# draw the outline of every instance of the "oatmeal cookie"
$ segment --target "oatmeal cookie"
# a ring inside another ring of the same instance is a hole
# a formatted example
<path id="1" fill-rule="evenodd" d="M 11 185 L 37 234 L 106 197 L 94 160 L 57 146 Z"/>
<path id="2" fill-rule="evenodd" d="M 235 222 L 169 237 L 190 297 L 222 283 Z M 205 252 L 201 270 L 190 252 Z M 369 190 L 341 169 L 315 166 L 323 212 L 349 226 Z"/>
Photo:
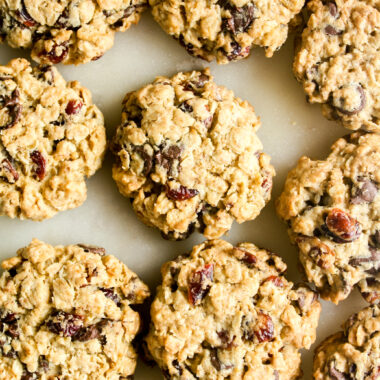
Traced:
<path id="1" fill-rule="evenodd" d="M 216 59 L 218 63 L 223 63 L 244 58 L 248 56 L 253 46 L 260 46 L 265 48 L 266 57 L 271 57 L 275 51 L 281 47 L 287 38 L 289 24 L 300 11 L 304 4 L 304 0 L 259 0 L 255 1 L 247 0 L 149 0 L 154 18 L 168 34 L 179 40 L 189 53 L 193 55 L 209 61 Z"/>
<path id="2" fill-rule="evenodd" d="M 156 297 L 151 308 L 152 321 L 150 331 L 146 339 L 148 349 L 163 371 L 167 378 L 182 380 L 198 379 L 202 380 L 243 379 L 287 380 L 295 379 L 301 374 L 299 348 L 309 348 L 314 341 L 321 307 L 316 294 L 304 285 L 294 286 L 283 277 L 287 266 L 278 256 L 266 250 L 258 248 L 250 243 L 242 243 L 235 247 L 223 240 L 213 240 L 194 247 L 190 255 L 180 256 L 175 260 L 164 264 L 162 268 L 162 285 L 158 287 Z"/>
<path id="3" fill-rule="evenodd" d="M 112 147 L 117 160 L 113 168 L 113 176 L 122 194 L 133 199 L 133 207 L 141 220 L 148 225 L 158 227 L 167 238 L 177 240 L 186 238 L 197 227 L 208 238 L 217 238 L 230 229 L 234 220 L 240 223 L 254 219 L 270 199 L 274 169 L 269 163 L 269 157 L 261 152 L 262 145 L 255 133 L 260 125 L 252 107 L 247 102 L 235 97 L 233 92 L 215 84 L 208 69 L 202 72 L 180 73 L 171 78 L 159 77 L 153 83 L 126 95 L 123 104 L 122 123 L 118 128 Z"/>
<path id="4" fill-rule="evenodd" d="M 12 218 L 30 219 L 39 221 L 54 216 L 57 212 L 80 206 L 86 200 L 86 189 L 85 178 L 94 174 L 101 165 L 106 146 L 105 128 L 102 114 L 92 102 L 90 92 L 75 81 L 66 83 L 55 67 L 44 65 L 32 68 L 27 60 L 21 59 L 14 59 L 6 66 L 0 66 L 0 215 L 6 215 Z"/>
<path id="5" fill-rule="evenodd" d="M 305 270 L 308 280 L 314 283 L 324 298 L 336 303 L 348 297 L 354 285 L 358 288 L 366 300 L 371 303 L 378 301 L 380 297 L 379 275 L 380 269 L 380 134 L 356 132 L 340 139 L 333 145 L 331 154 L 323 161 L 313 161 L 305 156 L 300 159 L 297 166 L 288 175 L 283 192 L 277 202 L 277 210 L 280 217 L 288 223 L 291 240 L 299 246 L 300 260 Z"/>
<path id="6" fill-rule="evenodd" d="M 325 340 L 316 350 L 314 360 L 314 365 L 313 378 L 316 380 L 342 380 L 349 379 L 376 380 L 380 375 L 380 310 L 378 305 L 372 305 L 349 318 L 343 327 L 343 331 L 336 333 Z"/>
<path id="7" fill-rule="evenodd" d="M 18 251 L 17 256 L 4 261 L 1 265 L 5 271 L 0 278 L 0 380 L 51 379 L 111 380 L 128 379 L 133 375 L 136 364 L 136 354 L 132 346 L 132 342 L 140 327 L 140 317 L 129 305 L 142 303 L 149 295 L 148 287 L 125 265 L 113 256 L 105 254 L 104 248 L 82 245 L 60 246 L 54 247 L 34 239 L 30 245 Z"/>
<path id="8" fill-rule="evenodd" d="M 308 8 L 311 14 L 307 26 L 302 34 L 302 39 L 294 63 L 294 72 L 297 79 L 302 83 L 307 96 L 307 100 L 312 103 L 321 103 L 323 112 L 326 117 L 333 120 L 338 120 L 347 128 L 352 130 L 363 129 L 370 131 L 380 132 L 380 0 L 343 0 L 329 1 L 313 0 L 308 2 Z"/>
<path id="9" fill-rule="evenodd" d="M 115 31 L 124 31 L 139 21 L 141 13 L 147 6 L 147 0 L 52 0 L 48 1 L 42 0 L 0 0 L 0 41 L 4 39 L 12 48 L 32 48 L 32 58 L 40 63 L 55 64 L 61 62 L 65 64 L 82 64 L 100 58 L 113 44 Z"/>

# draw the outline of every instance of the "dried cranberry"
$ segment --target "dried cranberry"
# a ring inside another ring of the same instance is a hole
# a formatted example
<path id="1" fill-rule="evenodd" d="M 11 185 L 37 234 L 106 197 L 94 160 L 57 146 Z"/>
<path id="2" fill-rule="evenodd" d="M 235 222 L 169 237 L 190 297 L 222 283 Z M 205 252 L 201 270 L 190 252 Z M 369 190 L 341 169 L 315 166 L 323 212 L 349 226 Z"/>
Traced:
<path id="1" fill-rule="evenodd" d="M 79 113 L 83 105 L 83 104 L 81 101 L 77 100 L 70 100 L 67 105 L 65 111 L 67 115 L 74 115 Z"/>
<path id="2" fill-rule="evenodd" d="M 38 379 L 37 373 L 30 373 L 29 371 L 25 370 L 24 370 L 20 380 L 33 380 Z"/>
<path id="3" fill-rule="evenodd" d="M 68 42 L 64 42 L 61 44 L 54 43 L 53 48 L 49 51 L 43 50 L 39 55 L 40 57 L 44 57 L 52 63 L 57 64 L 61 62 L 67 57 L 68 53 Z"/>
<path id="4" fill-rule="evenodd" d="M 85 252 L 89 252 L 100 255 L 100 256 L 104 256 L 106 254 L 106 250 L 105 249 L 101 247 L 93 246 L 82 244 L 77 244 L 77 246 L 78 246 L 84 250 Z"/>
<path id="5" fill-rule="evenodd" d="M 229 31 L 235 35 L 241 33 L 246 32 L 252 24 L 255 18 L 254 13 L 255 9 L 253 4 L 248 4 L 242 7 L 228 6 L 231 16 L 230 18 L 223 19 L 222 23 L 222 27 L 224 31 Z"/>
<path id="6" fill-rule="evenodd" d="M 12 179 L 9 179 L 7 175 L 7 177 L 5 177 L 9 183 L 15 183 L 19 179 L 19 175 L 9 159 L 3 159 L 3 160 L 1 163 L 2 166 L 5 170 L 9 172 L 9 173 L 12 177 Z"/>
<path id="7" fill-rule="evenodd" d="M 172 200 L 177 201 L 182 201 L 193 198 L 194 197 L 199 194 L 199 191 L 195 189 L 189 189 L 181 185 L 178 189 L 171 189 L 167 186 L 166 193 L 167 197 Z"/>
<path id="8" fill-rule="evenodd" d="M 233 365 L 231 364 L 227 365 L 225 364 L 219 359 L 218 354 L 218 350 L 216 349 L 211 349 L 210 354 L 210 359 L 211 363 L 217 371 L 220 371 L 229 369 L 233 368 Z"/>
<path id="9" fill-rule="evenodd" d="M 269 281 L 273 283 L 275 286 L 280 287 L 284 287 L 284 284 L 282 278 L 272 275 L 274 276 L 269 276 L 269 277 L 265 279 L 265 282 Z"/>
<path id="10" fill-rule="evenodd" d="M 235 336 L 231 336 L 228 332 L 227 330 L 222 330 L 218 332 L 217 333 L 217 334 L 220 339 L 222 344 L 221 347 L 229 349 L 230 348 L 233 346 L 233 343 L 235 339 Z"/>
<path id="11" fill-rule="evenodd" d="M 241 248 L 237 247 L 238 248 L 233 248 L 239 253 L 238 255 L 240 260 L 244 263 L 250 268 L 253 268 L 257 262 L 257 257 L 251 253 Z M 242 252 L 242 257 L 241 255 Z"/>
<path id="12" fill-rule="evenodd" d="M 359 238 L 361 231 L 361 227 L 358 221 L 345 212 L 337 208 L 333 208 L 328 214 L 325 220 L 325 223 L 322 227 L 323 232 L 328 236 L 331 237 L 334 242 L 339 243 L 346 243 L 351 242 Z"/>
<path id="13" fill-rule="evenodd" d="M 324 30 L 327 35 L 331 36 L 335 36 L 343 34 L 343 31 L 340 31 L 336 29 L 331 25 L 327 25 Z"/>
<path id="14" fill-rule="evenodd" d="M 32 27 L 36 25 L 37 23 L 30 15 L 27 10 L 24 4 L 22 4 L 22 8 L 16 12 L 17 17 L 18 17 L 23 25 L 27 27 Z M 22 3 L 24 3 L 23 0 Z"/>
<path id="15" fill-rule="evenodd" d="M 80 328 L 78 332 L 73 335 L 73 341 L 77 341 L 84 342 L 91 340 L 96 339 L 100 337 L 101 329 L 98 325 L 91 325 L 89 326 Z"/>
<path id="16" fill-rule="evenodd" d="M 181 103 L 178 107 L 181 111 L 185 113 L 189 113 L 193 112 L 193 108 L 187 101 L 183 101 L 185 102 Z"/>
<path id="17" fill-rule="evenodd" d="M 272 340 L 274 333 L 274 325 L 272 320 L 270 316 L 260 311 L 258 314 L 257 324 L 256 325 L 254 333 L 259 342 L 260 343 Z"/>
<path id="18" fill-rule="evenodd" d="M 61 335 L 65 337 L 72 337 L 82 328 L 83 324 L 83 317 L 79 315 L 73 314 L 68 313 L 63 311 L 57 311 L 52 314 L 46 324 L 49 330 L 57 335 Z"/>
<path id="19" fill-rule="evenodd" d="M 42 154 L 39 151 L 35 150 L 30 155 L 32 162 L 36 165 L 35 172 L 37 176 L 40 181 L 44 179 L 46 172 L 46 161 Z"/>
<path id="20" fill-rule="evenodd" d="M 189 282 L 188 295 L 189 300 L 192 305 L 195 305 L 203 299 L 207 294 L 210 289 L 210 284 L 213 280 L 213 276 L 214 264 L 208 264 L 200 270 L 194 272 Z"/>
<path id="21" fill-rule="evenodd" d="M 337 6 L 335 2 L 330 2 L 328 3 L 329 13 L 334 17 L 336 17 L 338 15 L 338 11 Z"/>
<path id="22" fill-rule="evenodd" d="M 105 296 L 113 301 L 118 305 L 120 304 L 120 297 L 114 292 L 114 288 L 100 288 L 100 289 L 104 294 Z"/>
<path id="23" fill-rule="evenodd" d="M 0 125 L 0 130 L 4 130 L 8 129 L 12 127 L 19 121 L 21 114 L 22 107 L 20 103 L 20 96 L 19 91 L 17 88 L 12 92 L 11 96 L 5 96 L 0 103 L 3 103 L 3 107 L 6 107 L 8 110 L 10 118 L 9 122 L 3 125 Z"/>
<path id="24" fill-rule="evenodd" d="M 231 61 L 238 59 L 240 57 L 242 58 L 248 56 L 250 51 L 250 47 L 247 47 L 243 49 L 242 48 L 236 41 L 230 42 L 231 50 L 230 52 L 225 52 L 225 56 L 226 55 L 228 60 Z"/>

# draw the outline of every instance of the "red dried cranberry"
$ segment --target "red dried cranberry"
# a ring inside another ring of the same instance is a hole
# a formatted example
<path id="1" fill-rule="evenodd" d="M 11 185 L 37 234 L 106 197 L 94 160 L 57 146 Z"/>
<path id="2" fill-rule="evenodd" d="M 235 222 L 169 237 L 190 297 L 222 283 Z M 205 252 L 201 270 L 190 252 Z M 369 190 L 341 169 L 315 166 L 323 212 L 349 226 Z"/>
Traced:
<path id="1" fill-rule="evenodd" d="M 22 107 L 19 101 L 20 93 L 19 95 L 19 91 L 17 88 L 12 92 L 11 96 L 6 96 L 1 100 L 0 98 L 0 104 L 2 101 L 4 108 L 5 106 L 8 110 L 9 114 L 11 120 L 7 123 L 3 125 L 0 125 L 0 130 L 4 130 L 8 129 L 12 127 L 19 121 L 21 114 Z"/>
<path id="2" fill-rule="evenodd" d="M 36 25 L 37 23 L 30 15 L 27 10 L 24 4 L 23 5 L 21 9 L 22 10 L 17 11 L 16 13 L 22 24 L 27 27 L 32 27 Z"/>
<path id="3" fill-rule="evenodd" d="M 74 115 L 80 112 L 81 108 L 82 108 L 83 104 L 81 101 L 75 100 L 70 100 L 67 105 L 65 111 L 67 115 Z"/>
<path id="4" fill-rule="evenodd" d="M 61 62 L 67 57 L 68 53 L 68 46 L 67 42 L 63 42 L 62 44 L 58 44 L 54 43 L 54 45 L 52 49 L 48 52 L 44 49 L 39 55 L 40 57 L 44 57 L 52 63 L 57 64 Z"/>
<path id="5" fill-rule="evenodd" d="M 188 295 L 189 300 L 192 305 L 196 304 L 204 298 L 207 294 L 210 288 L 210 284 L 209 283 L 213 281 L 213 276 L 214 264 L 208 264 L 202 269 L 194 272 L 189 282 Z"/>
<path id="6" fill-rule="evenodd" d="M 72 340 L 75 341 L 85 342 L 91 340 L 96 339 L 100 337 L 101 329 L 98 325 L 91 325 L 89 326 L 80 328 L 78 332 L 74 335 Z"/>
<path id="7" fill-rule="evenodd" d="M 120 297 L 114 292 L 114 288 L 100 288 L 100 289 L 104 294 L 105 296 L 113 301 L 118 305 L 120 304 Z"/>
<path id="8" fill-rule="evenodd" d="M 167 186 L 166 194 L 169 199 L 176 201 L 181 201 L 189 199 L 194 197 L 199 194 L 198 190 L 194 189 L 189 189 L 181 185 L 180 186 L 177 190 L 168 188 Z"/>
<path id="9" fill-rule="evenodd" d="M 258 314 L 257 324 L 256 324 L 254 333 L 259 342 L 260 343 L 272 340 L 274 333 L 274 325 L 272 320 L 270 316 L 260 311 Z"/>
<path id="10" fill-rule="evenodd" d="M 346 243 L 351 242 L 359 238 L 361 231 L 361 227 L 358 221 L 345 212 L 337 208 L 333 208 L 328 214 L 325 220 L 325 225 L 322 226 L 323 232 L 330 237 L 331 237 L 334 242 L 339 243 Z"/>
<path id="11" fill-rule="evenodd" d="M 3 159 L 3 160 L 1 163 L 4 169 L 8 171 L 11 175 L 13 177 L 13 181 L 11 180 L 10 180 L 7 182 L 13 183 L 17 182 L 18 178 L 19 180 L 19 175 L 9 159 Z"/>
<path id="12" fill-rule="evenodd" d="M 46 161 L 42 154 L 39 151 L 35 150 L 30 155 L 32 162 L 36 165 L 35 172 L 37 176 L 40 181 L 44 179 L 46 172 Z"/>
<path id="13" fill-rule="evenodd" d="M 266 281 L 264 282 L 268 281 L 272 282 L 275 286 L 280 287 L 284 287 L 284 284 L 282 278 L 272 275 L 274 276 L 270 276 L 264 280 Z"/>

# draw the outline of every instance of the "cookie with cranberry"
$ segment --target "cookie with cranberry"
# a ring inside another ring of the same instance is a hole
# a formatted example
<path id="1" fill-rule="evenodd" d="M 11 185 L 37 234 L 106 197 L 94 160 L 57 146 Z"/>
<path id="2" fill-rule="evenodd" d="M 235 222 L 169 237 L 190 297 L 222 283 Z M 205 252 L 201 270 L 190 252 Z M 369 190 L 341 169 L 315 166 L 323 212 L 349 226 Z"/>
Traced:
<path id="1" fill-rule="evenodd" d="M 28 61 L 21 59 L 15 59 L 5 66 L 0 66 L 0 215 L 6 215 L 12 218 L 30 219 L 39 221 L 53 216 L 58 212 L 80 206 L 86 200 L 86 189 L 85 178 L 91 176 L 100 168 L 106 147 L 106 140 L 103 116 L 97 107 L 92 102 L 90 92 L 76 81 L 66 83 L 55 67 L 44 65 L 32 68 Z"/>
<path id="2" fill-rule="evenodd" d="M 26 247 L 19 250 L 16 256 L 4 261 L 2 265 L 4 271 L 0 278 L 0 378 L 9 380 L 32 379 L 129 379 L 134 373 L 137 355 L 131 345 L 140 328 L 140 315 L 130 307 L 134 304 L 141 304 L 149 295 L 149 289 L 128 267 L 112 255 L 106 255 L 103 248 L 84 245 L 59 246 L 55 247 L 35 239 Z"/>
<path id="3" fill-rule="evenodd" d="M 313 378 L 316 380 L 335 380 L 354 379 L 373 380 L 377 379 L 380 375 L 380 310 L 378 305 L 372 305 L 353 315 L 347 320 L 343 326 L 343 330 L 329 337 L 319 345 L 315 352 Z"/>
<path id="4" fill-rule="evenodd" d="M 357 287 L 368 302 L 376 302 L 380 296 L 380 283 L 378 279 L 380 266 L 380 134 L 356 132 L 340 139 L 332 147 L 332 151 L 326 160 L 312 160 L 305 156 L 300 159 L 296 167 L 288 175 L 283 192 L 277 201 L 277 210 L 280 217 L 288 223 L 291 240 L 299 246 L 300 260 L 305 270 L 308 280 L 314 283 L 325 299 L 338 303 L 349 295 L 353 287 Z"/>
<path id="5" fill-rule="evenodd" d="M 141 14 L 147 7 L 147 0 L 113 0 L 109 1 L 103 0 L 20 0 L 14 1 L 0 0 L 0 41 L 4 41 L 13 48 L 32 48 L 32 58 L 39 63 L 55 64 L 61 62 L 65 64 L 79 64 L 98 59 L 113 46 L 115 31 L 126 31 L 131 25 L 138 22 Z"/>
<path id="6" fill-rule="evenodd" d="M 281 47 L 287 38 L 289 25 L 293 19 L 301 10 L 304 4 L 304 0 L 283 1 L 279 0 L 263 0 L 257 1 L 243 0 L 149 0 L 154 18 L 168 34 L 178 40 L 181 45 L 192 55 L 209 61 L 216 59 L 218 63 L 226 63 L 248 57 L 252 47 L 259 46 L 264 48 L 267 57 L 271 57 L 275 51 Z"/>
<path id="7" fill-rule="evenodd" d="M 294 72 L 297 79 L 302 83 L 309 102 L 322 104 L 323 113 L 328 119 L 337 120 L 351 130 L 363 129 L 376 132 L 380 132 L 380 2 L 376 0 L 343 0 L 329 1 L 313 0 L 308 2 L 310 17 L 307 25 L 302 34 L 302 40 L 295 57 L 294 66 Z"/>
<path id="8" fill-rule="evenodd" d="M 163 265 L 162 270 L 162 284 L 158 287 L 156 296 L 151 307 L 151 327 L 146 339 L 147 348 L 162 370 L 166 378 L 182 380 L 201 379 L 252 379 L 285 380 L 296 379 L 301 374 L 299 349 L 309 348 L 315 339 L 317 325 L 321 308 L 315 293 L 303 285 L 295 286 L 284 277 L 287 267 L 280 257 L 266 250 L 258 248 L 250 243 L 243 243 L 234 247 L 230 243 L 220 240 L 212 240 L 194 247 L 191 253 Z"/>
<path id="9" fill-rule="evenodd" d="M 171 78 L 159 77 L 152 83 L 137 91 L 127 94 L 123 103 L 122 121 L 113 140 L 113 150 L 117 158 L 113 168 L 113 177 L 123 195 L 133 199 L 133 207 L 141 220 L 148 225 L 159 228 L 165 237 L 177 240 L 186 238 L 196 227 L 208 238 L 217 238 L 229 230 L 234 220 L 240 223 L 254 219 L 270 199 L 274 170 L 267 155 L 262 152 L 262 145 L 256 134 L 260 123 L 252 107 L 247 102 L 235 97 L 232 91 L 215 84 L 208 69 L 202 72 L 179 73 Z"/>

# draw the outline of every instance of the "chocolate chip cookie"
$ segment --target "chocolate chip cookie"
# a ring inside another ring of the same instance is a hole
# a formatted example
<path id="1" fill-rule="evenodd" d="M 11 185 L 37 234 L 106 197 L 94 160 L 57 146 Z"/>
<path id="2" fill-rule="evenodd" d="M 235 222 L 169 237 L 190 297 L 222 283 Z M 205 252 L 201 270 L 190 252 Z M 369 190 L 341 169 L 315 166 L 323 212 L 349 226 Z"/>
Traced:
<path id="1" fill-rule="evenodd" d="M 26 247 L 17 251 L 17 256 L 4 261 L 2 265 L 4 271 L 0 278 L 0 377 L 7 380 L 46 379 L 130 379 L 134 372 L 136 364 L 136 354 L 132 346 L 132 342 L 140 327 L 140 318 L 138 313 L 132 310 L 130 305 L 142 303 L 149 295 L 148 287 L 125 265 L 113 256 L 105 254 L 105 249 L 84 244 L 54 247 L 35 239 Z"/>
<path id="2" fill-rule="evenodd" d="M 260 125 L 252 107 L 247 102 L 235 97 L 233 92 L 215 84 L 207 68 L 204 72 L 179 73 L 171 78 L 159 77 L 152 83 L 137 91 L 127 94 L 123 103 L 122 124 L 118 127 L 112 148 L 117 158 L 113 168 L 113 176 L 122 194 L 133 199 L 133 207 L 141 220 L 148 225 L 158 227 L 166 238 L 177 240 L 187 238 L 197 227 L 207 238 L 217 238 L 229 230 L 234 220 L 240 223 L 254 219 L 270 199 L 274 169 L 269 163 L 269 157 L 262 152 L 262 145 L 255 133 Z"/>
<path id="3" fill-rule="evenodd" d="M 287 266 L 278 256 L 266 250 L 258 248 L 250 243 L 242 243 L 235 247 L 229 243 L 221 240 L 213 240 L 194 247 L 190 255 L 180 256 L 175 260 L 164 264 L 162 268 L 162 285 L 158 287 L 156 296 L 151 308 L 152 321 L 150 331 L 146 339 L 148 349 L 163 371 L 166 378 L 186 380 L 195 379 L 247 379 L 284 380 L 295 379 L 301 374 L 299 348 L 309 348 L 314 341 L 321 307 L 314 292 L 302 285 L 295 286 L 283 276 Z"/>
<path id="4" fill-rule="evenodd" d="M 332 151 L 326 160 L 314 161 L 305 156 L 300 159 L 296 167 L 288 175 L 283 192 L 277 202 L 278 215 L 288 223 L 291 240 L 299 246 L 300 260 L 305 270 L 308 280 L 314 283 L 324 298 L 337 303 L 347 297 L 355 285 L 370 304 L 380 299 L 380 284 L 378 276 L 380 269 L 380 134 L 356 132 L 340 139 L 332 146 Z"/>
<path id="5" fill-rule="evenodd" d="M 380 2 L 376 0 L 343 0 L 329 1 L 313 0 L 308 2 L 310 17 L 307 26 L 303 32 L 301 42 L 294 63 L 294 72 L 297 79 L 302 83 L 307 96 L 307 100 L 312 103 L 321 103 L 323 112 L 326 117 L 333 120 L 338 120 L 347 128 L 354 130 L 362 128 L 368 131 L 380 132 Z"/>
<path id="6" fill-rule="evenodd" d="M 339 380 L 352 379 L 375 380 L 380 376 L 380 310 L 378 305 L 373 305 L 352 316 L 347 320 L 343 327 L 343 331 L 336 333 L 325 340 L 316 350 L 314 360 L 314 369 L 313 378 L 316 380 Z"/>
<path id="7" fill-rule="evenodd" d="M 0 42 L 4 39 L 12 48 L 32 48 L 32 58 L 40 63 L 56 64 L 61 62 L 67 64 L 79 64 L 98 59 L 113 46 L 115 31 L 125 31 L 133 24 L 139 21 L 141 13 L 147 7 L 147 0 L 52 0 L 48 1 L 42 0 L 20 0 L 14 1 L 0 0 Z"/>
<path id="8" fill-rule="evenodd" d="M 101 165 L 106 146 L 106 140 L 103 116 L 99 110 L 92 102 L 90 92 L 75 81 L 66 83 L 55 67 L 44 65 L 32 68 L 28 61 L 21 59 L 14 59 L 6 66 L 0 66 L 0 215 L 6 215 L 12 218 L 30 219 L 39 221 L 54 216 L 57 212 L 80 206 L 86 200 L 86 190 L 85 177 L 90 177 Z"/>
<path id="9" fill-rule="evenodd" d="M 275 51 L 281 47 L 287 38 L 289 22 L 300 12 L 304 4 L 304 0 L 283 1 L 279 0 L 261 0 L 257 1 L 245 0 L 149 0 L 154 18 L 168 34 L 172 36 L 180 42 L 190 54 L 209 61 L 216 59 L 218 63 L 226 63 L 247 57 L 252 46 L 263 46 L 267 57 L 271 57 Z"/>

